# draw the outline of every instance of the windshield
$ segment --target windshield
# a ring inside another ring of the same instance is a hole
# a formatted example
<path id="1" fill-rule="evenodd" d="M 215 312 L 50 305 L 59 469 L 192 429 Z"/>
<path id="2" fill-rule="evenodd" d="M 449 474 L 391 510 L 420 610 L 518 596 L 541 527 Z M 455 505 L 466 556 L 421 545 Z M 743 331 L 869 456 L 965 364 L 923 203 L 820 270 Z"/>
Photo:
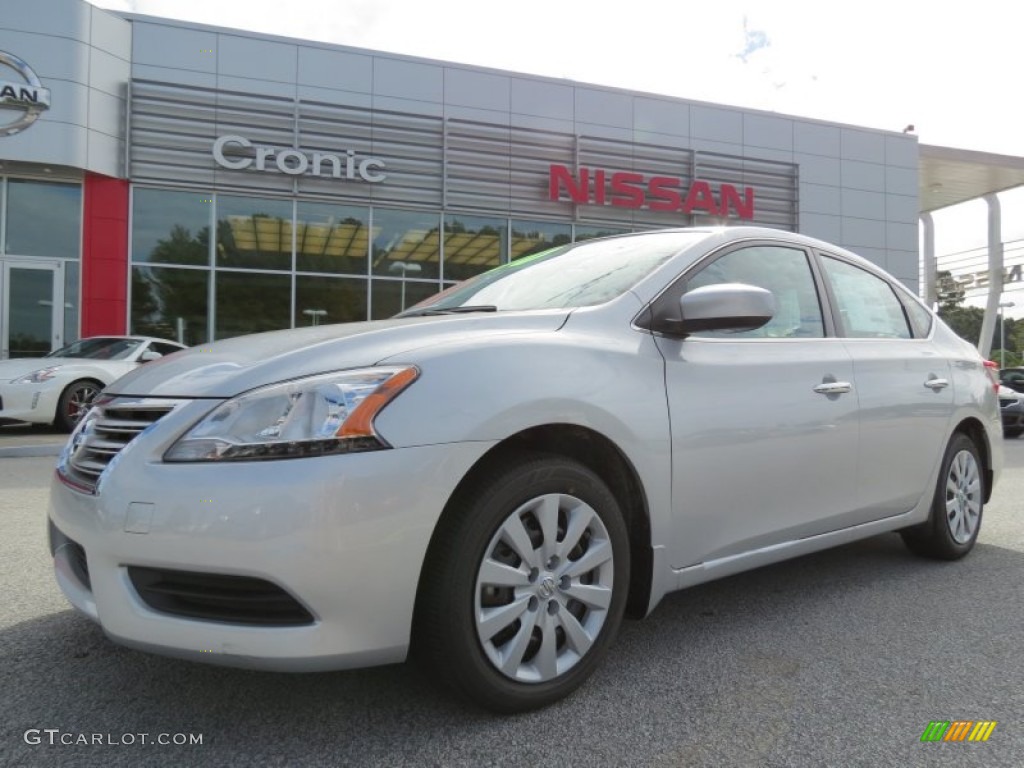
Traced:
<path id="1" fill-rule="evenodd" d="M 427 299 L 403 314 L 407 316 L 440 311 L 456 311 L 458 307 L 493 311 L 583 307 L 607 302 L 621 295 L 673 255 L 707 236 L 707 232 L 674 232 L 593 240 L 559 247 L 528 256 L 486 272 Z"/>
<path id="2" fill-rule="evenodd" d="M 106 360 L 123 360 L 130 356 L 143 342 L 137 339 L 128 339 L 116 338 L 93 338 L 80 340 L 48 354 L 44 357 L 101 359 Z"/>

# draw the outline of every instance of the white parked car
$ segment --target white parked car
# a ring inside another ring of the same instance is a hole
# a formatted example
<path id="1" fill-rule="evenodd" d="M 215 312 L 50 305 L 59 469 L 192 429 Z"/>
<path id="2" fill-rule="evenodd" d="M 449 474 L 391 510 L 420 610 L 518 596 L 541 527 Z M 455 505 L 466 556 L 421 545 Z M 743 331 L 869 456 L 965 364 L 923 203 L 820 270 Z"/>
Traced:
<path id="1" fill-rule="evenodd" d="M 391 320 L 278 332 L 225 340 L 146 365 L 111 385 L 70 438 L 52 488 L 50 531 L 57 580 L 70 602 L 125 646 L 201 661 L 276 670 L 334 669 L 399 662 L 412 650 L 438 678 L 482 706 L 507 713 L 543 706 L 579 687 L 611 645 L 624 614 L 643 617 L 673 590 L 877 534 L 898 531 L 914 553 L 953 560 L 971 551 L 1003 459 L 995 379 L 981 357 L 896 281 L 848 251 L 814 239 L 769 229 L 739 227 L 661 231 L 588 241 L 531 256 L 460 284 Z"/>
<path id="2" fill-rule="evenodd" d="M 0 361 L 0 422 L 9 421 L 50 424 L 70 432 L 88 408 L 92 400 L 104 387 L 141 364 L 187 348 L 174 342 L 142 336 L 98 336 L 79 340 L 39 358 L 18 358 Z"/>

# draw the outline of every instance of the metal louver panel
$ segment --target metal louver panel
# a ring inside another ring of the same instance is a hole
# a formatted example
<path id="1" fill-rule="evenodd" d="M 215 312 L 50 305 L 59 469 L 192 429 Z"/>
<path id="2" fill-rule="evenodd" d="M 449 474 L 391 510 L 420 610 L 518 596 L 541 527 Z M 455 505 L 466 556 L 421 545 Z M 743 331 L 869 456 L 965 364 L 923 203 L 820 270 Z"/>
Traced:
<path id="1" fill-rule="evenodd" d="M 753 159 L 675 147 L 463 119 L 377 109 L 371 107 L 218 90 L 137 79 L 132 81 L 131 172 L 132 180 L 171 186 L 214 187 L 219 191 L 272 192 L 323 199 L 404 207 L 410 206 L 516 217 L 584 221 L 629 229 L 726 222 L 701 212 L 666 211 L 549 199 L 550 165 L 603 169 L 609 174 L 634 171 L 646 180 L 659 175 L 676 179 L 683 196 L 695 179 L 708 182 L 716 191 L 722 183 L 735 186 L 742 197 L 745 187 L 754 187 L 754 219 L 742 222 L 795 229 L 799 182 L 795 163 Z M 330 162 L 320 175 L 282 173 L 268 160 L 266 171 L 217 168 L 210 151 L 217 136 L 242 135 L 254 144 L 337 156 L 343 164 L 351 158 L 380 158 L 386 178 L 377 184 L 343 174 L 334 177 Z"/>

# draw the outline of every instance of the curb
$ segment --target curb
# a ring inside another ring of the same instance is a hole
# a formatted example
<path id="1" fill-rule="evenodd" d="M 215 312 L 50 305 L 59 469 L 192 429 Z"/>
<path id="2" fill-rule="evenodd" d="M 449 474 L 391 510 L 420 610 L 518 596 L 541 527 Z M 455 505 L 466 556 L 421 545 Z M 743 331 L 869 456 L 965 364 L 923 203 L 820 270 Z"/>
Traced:
<path id="1" fill-rule="evenodd" d="M 59 456 L 64 446 L 60 445 L 42 445 L 28 446 L 0 447 L 0 458 L 11 458 Z"/>

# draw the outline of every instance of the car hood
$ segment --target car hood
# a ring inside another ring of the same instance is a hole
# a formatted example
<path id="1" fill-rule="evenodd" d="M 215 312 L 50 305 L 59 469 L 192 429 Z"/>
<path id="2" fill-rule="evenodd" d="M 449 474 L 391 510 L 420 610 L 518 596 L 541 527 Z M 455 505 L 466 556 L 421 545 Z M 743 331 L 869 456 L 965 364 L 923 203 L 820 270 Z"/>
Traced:
<path id="1" fill-rule="evenodd" d="M 203 398 L 227 398 L 260 386 L 315 374 L 370 365 L 426 347 L 453 342 L 471 335 L 478 341 L 483 336 L 557 331 L 564 323 L 570 310 L 535 311 L 407 318 L 321 326 L 249 335 L 198 346 L 142 366 L 107 387 L 106 393 L 112 395 Z"/>
<path id="2" fill-rule="evenodd" d="M 117 377 L 138 365 L 137 362 L 125 360 L 100 360 L 88 358 L 49 357 L 47 358 L 22 358 L 0 361 L 0 381 L 11 381 L 38 370 L 53 367 L 60 367 L 63 375 L 88 375 L 107 380 Z"/>

